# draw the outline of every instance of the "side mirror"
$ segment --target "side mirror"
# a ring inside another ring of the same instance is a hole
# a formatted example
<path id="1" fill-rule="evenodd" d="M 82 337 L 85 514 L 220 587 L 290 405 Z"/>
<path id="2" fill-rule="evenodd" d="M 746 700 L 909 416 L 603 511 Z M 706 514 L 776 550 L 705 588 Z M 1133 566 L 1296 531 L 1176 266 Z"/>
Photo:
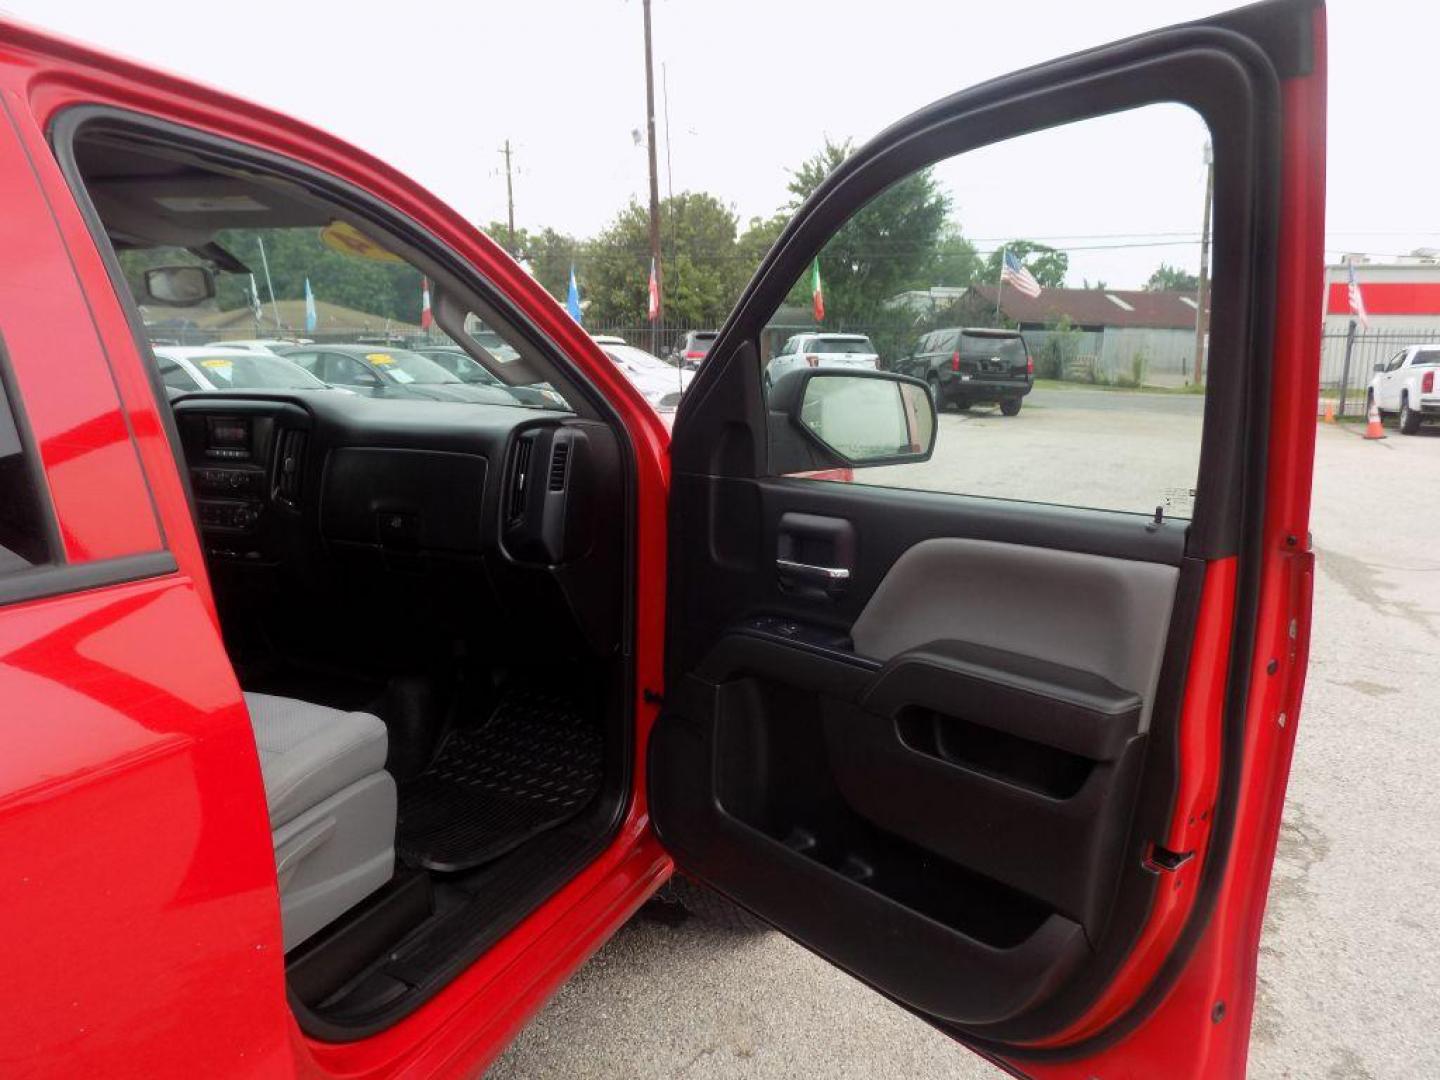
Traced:
<path id="1" fill-rule="evenodd" d="M 194 306 L 214 297 L 216 290 L 213 274 L 207 268 L 197 265 L 154 267 L 144 272 L 144 298 L 147 302 L 169 306 L 183 307 Z"/>
<path id="2" fill-rule="evenodd" d="M 936 410 L 927 385 L 917 379 L 879 371 L 804 368 L 791 371 L 774 382 L 768 406 L 772 414 L 783 413 L 787 426 L 811 445 L 810 461 L 788 469 L 788 454 L 780 453 L 781 462 L 772 461 L 772 468 L 785 472 L 814 468 L 817 459 L 826 463 L 820 467 L 862 467 L 920 462 L 931 458 L 937 433 Z M 772 440 L 772 452 L 785 449 Z"/>
<path id="3" fill-rule="evenodd" d="M 1387 365 L 1383 362 L 1373 364 L 1373 373 L 1382 373 L 1387 369 Z"/>

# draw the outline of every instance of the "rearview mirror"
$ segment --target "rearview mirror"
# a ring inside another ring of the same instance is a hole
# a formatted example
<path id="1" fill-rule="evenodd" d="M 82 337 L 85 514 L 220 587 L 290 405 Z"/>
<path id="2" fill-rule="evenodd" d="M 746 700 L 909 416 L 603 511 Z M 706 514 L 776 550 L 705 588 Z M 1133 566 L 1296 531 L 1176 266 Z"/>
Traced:
<path id="1" fill-rule="evenodd" d="M 197 265 L 186 265 L 152 268 L 144 272 L 144 300 L 151 303 L 181 307 L 194 306 L 214 297 L 216 292 L 213 274 L 207 268 Z"/>
<path id="2" fill-rule="evenodd" d="M 770 409 L 787 413 L 790 423 L 833 459 L 846 467 L 860 467 L 928 461 L 933 451 L 937 428 L 934 402 L 926 385 L 917 379 L 879 371 L 806 368 L 792 371 L 775 382 L 771 392 Z"/>

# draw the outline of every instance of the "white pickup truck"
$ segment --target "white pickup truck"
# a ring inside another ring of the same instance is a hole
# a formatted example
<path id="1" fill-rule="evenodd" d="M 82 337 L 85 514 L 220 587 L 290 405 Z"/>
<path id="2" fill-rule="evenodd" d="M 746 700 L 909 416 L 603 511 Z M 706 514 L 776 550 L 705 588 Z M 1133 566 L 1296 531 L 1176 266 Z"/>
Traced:
<path id="1" fill-rule="evenodd" d="M 1401 350 L 1387 361 L 1375 365 L 1374 374 L 1369 386 L 1367 406 L 1373 401 L 1382 414 L 1397 414 L 1400 433 L 1407 435 L 1417 434 L 1423 419 L 1440 418 L 1440 346 L 1411 345 Z"/>

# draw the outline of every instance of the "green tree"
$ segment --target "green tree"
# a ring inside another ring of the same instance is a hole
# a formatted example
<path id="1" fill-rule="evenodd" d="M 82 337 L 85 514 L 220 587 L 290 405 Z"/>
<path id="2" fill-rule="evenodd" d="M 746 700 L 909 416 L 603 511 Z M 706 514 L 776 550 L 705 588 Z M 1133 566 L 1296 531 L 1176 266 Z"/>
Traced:
<path id="1" fill-rule="evenodd" d="M 766 218 L 752 217 L 743 233 L 738 237 L 736 249 L 737 257 L 746 279 L 755 272 L 792 217 L 790 212 L 781 210 Z"/>
<path id="2" fill-rule="evenodd" d="M 737 219 L 734 211 L 708 192 L 682 192 L 661 202 L 663 301 L 664 320 L 673 324 L 717 326 L 728 313 L 749 273 L 737 246 Z M 580 288 L 590 305 L 587 314 L 597 322 L 643 325 L 647 317 L 650 256 L 648 209 L 633 199 L 601 234 L 585 245 L 577 265 Z"/>
<path id="3" fill-rule="evenodd" d="M 964 237 L 959 227 L 953 223 L 946 226 L 937 246 L 935 267 L 931 284 L 962 287 L 974 284 L 981 274 L 983 262 L 974 244 Z"/>
<path id="4" fill-rule="evenodd" d="M 577 279 L 581 279 L 580 252 L 582 245 L 576 238 L 548 227 L 534 231 L 521 227 L 516 229 L 513 256 L 529 267 L 536 280 L 548 291 L 563 302 L 568 292 L 569 275 L 572 262 L 576 267 Z M 506 222 L 493 221 L 483 230 L 501 246 L 507 246 L 508 226 Z"/>
<path id="5" fill-rule="evenodd" d="M 819 255 L 827 325 L 863 325 L 878 318 L 887 300 L 906 289 L 927 287 L 934 283 L 951 203 L 928 167 L 899 180 L 852 215 L 829 240 Z M 838 144 L 827 139 L 823 148 L 792 171 L 789 186 L 792 207 L 799 206 L 852 151 L 849 139 Z M 807 302 L 810 295 L 808 268 L 791 292 L 790 302 Z M 949 252 L 952 258 L 964 257 L 958 246 Z"/>
<path id="6" fill-rule="evenodd" d="M 1174 291 L 1190 293 L 1197 292 L 1199 285 L 1198 276 L 1163 262 L 1152 274 L 1143 288 L 1148 291 Z"/>
<path id="7" fill-rule="evenodd" d="M 1028 269 L 1043 288 L 1063 288 L 1068 266 L 1068 254 L 1051 246 L 1022 239 L 1011 241 L 1002 248 L 991 253 L 986 263 L 985 282 L 999 281 L 1004 250 L 1008 250 Z"/>

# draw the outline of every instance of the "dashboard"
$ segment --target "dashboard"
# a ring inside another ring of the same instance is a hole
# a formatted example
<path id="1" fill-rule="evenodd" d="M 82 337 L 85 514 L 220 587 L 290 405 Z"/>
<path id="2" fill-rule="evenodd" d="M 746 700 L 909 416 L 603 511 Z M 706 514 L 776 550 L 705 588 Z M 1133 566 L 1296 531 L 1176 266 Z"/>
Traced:
<path id="1" fill-rule="evenodd" d="M 624 502 L 625 484 L 619 442 L 606 425 L 563 413 L 496 405 L 396 400 L 318 391 L 188 394 L 173 402 L 201 536 L 224 621 L 226 592 L 241 593 L 247 602 L 268 594 L 312 596 L 317 601 L 339 590 L 352 600 L 369 592 L 416 596 L 417 603 L 441 600 L 464 611 L 510 613 L 551 626 L 568 622 L 591 652 L 606 654 L 619 647 L 624 519 L 613 511 Z"/>

